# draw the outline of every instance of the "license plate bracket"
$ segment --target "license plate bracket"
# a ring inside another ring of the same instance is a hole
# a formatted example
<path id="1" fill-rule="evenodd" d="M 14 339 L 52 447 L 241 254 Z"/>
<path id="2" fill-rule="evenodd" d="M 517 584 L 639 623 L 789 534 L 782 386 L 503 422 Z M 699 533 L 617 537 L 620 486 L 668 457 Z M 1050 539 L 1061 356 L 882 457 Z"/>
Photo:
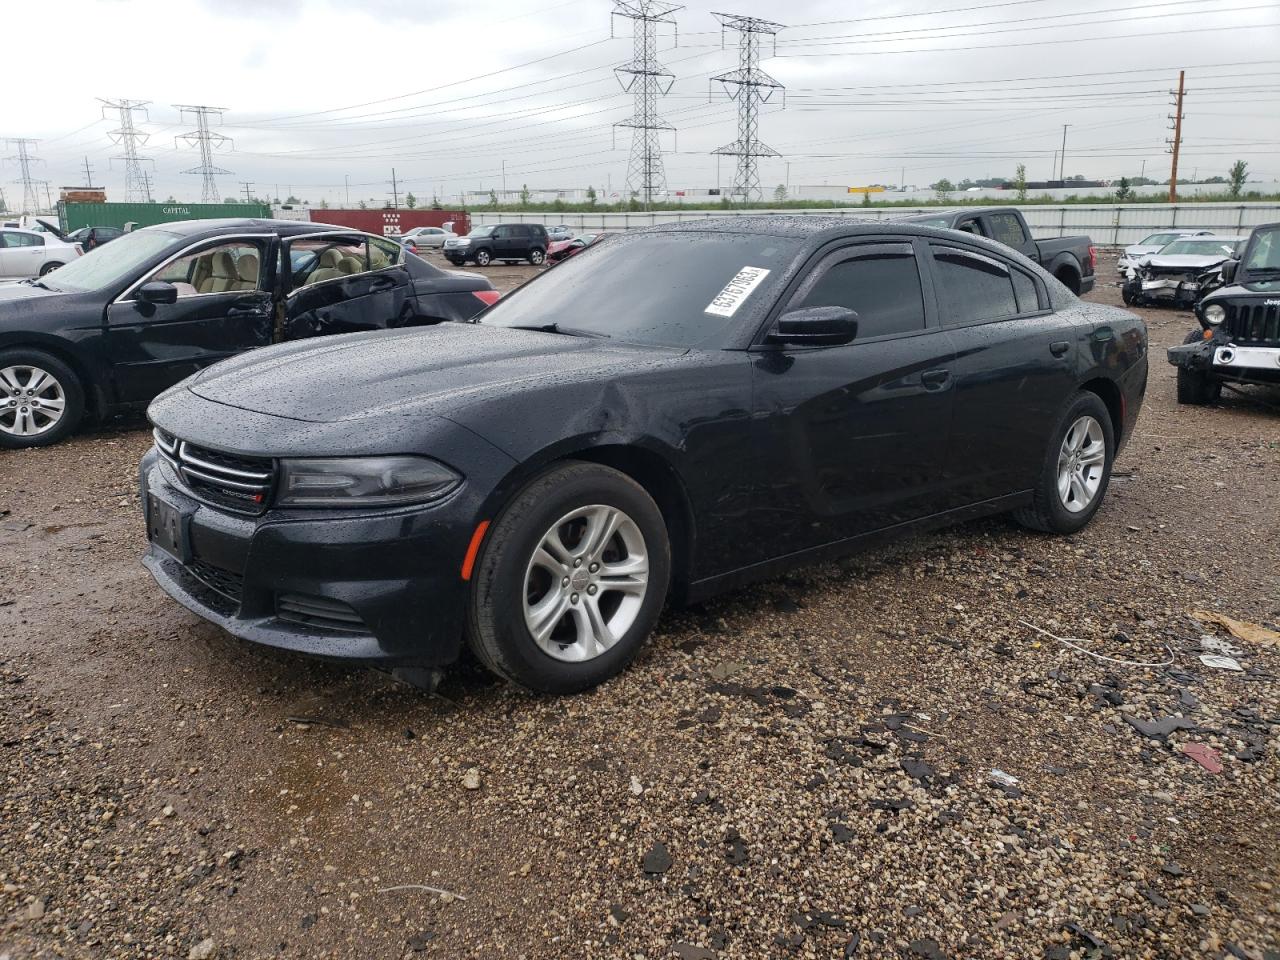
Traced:
<path id="1" fill-rule="evenodd" d="M 151 543 L 183 564 L 189 563 L 192 558 L 190 543 L 190 522 L 193 511 L 183 509 L 154 494 L 148 494 L 148 537 Z"/>

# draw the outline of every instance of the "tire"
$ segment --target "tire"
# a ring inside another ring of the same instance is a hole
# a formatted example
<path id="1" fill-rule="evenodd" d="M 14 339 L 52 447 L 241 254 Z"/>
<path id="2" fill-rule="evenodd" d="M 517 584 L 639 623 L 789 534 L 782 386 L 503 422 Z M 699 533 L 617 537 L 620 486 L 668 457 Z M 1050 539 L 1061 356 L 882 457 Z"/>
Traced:
<path id="1" fill-rule="evenodd" d="M 474 255 L 474 261 L 476 265 L 481 267 L 489 265 L 492 258 L 490 252 L 485 249 L 480 249 Z"/>
<path id="2" fill-rule="evenodd" d="M 1219 400 L 1221 393 L 1221 382 L 1211 377 L 1206 372 L 1189 370 L 1179 366 L 1176 373 L 1176 400 L 1179 405 L 1211 405 Z M 1203 339 L 1203 331 L 1198 329 L 1188 333 L 1183 342 L 1185 344 L 1197 343 Z"/>
<path id="3" fill-rule="evenodd" d="M 1032 505 L 1015 511 L 1014 518 L 1023 526 L 1040 531 L 1061 534 L 1074 533 L 1087 525 L 1102 504 L 1108 488 L 1115 451 L 1114 430 L 1107 407 L 1095 393 L 1081 391 L 1069 400 L 1050 435 L 1034 488 Z M 1071 483 L 1065 496 L 1060 491 L 1061 471 L 1065 469 L 1085 480 L 1079 484 Z M 1072 446 L 1085 457 L 1078 474 L 1063 458 Z M 1073 444 L 1078 439 L 1085 442 Z"/>
<path id="4" fill-rule="evenodd" d="M 64 264 L 60 262 L 49 262 L 42 267 L 39 274 L 42 277 L 63 266 Z"/>
<path id="5" fill-rule="evenodd" d="M 542 264 L 545 260 L 546 256 L 545 251 L 540 248 L 535 248 L 530 251 L 528 258 L 529 263 L 536 266 Z"/>
<path id="6" fill-rule="evenodd" d="M 1075 295 L 1079 296 L 1081 285 L 1080 276 L 1070 269 L 1064 269 L 1055 274 L 1056 278 Z"/>
<path id="7" fill-rule="evenodd" d="M 562 695 L 590 689 L 622 671 L 633 659 L 653 629 L 665 601 L 670 575 L 670 547 L 664 518 L 647 491 L 625 474 L 601 465 L 566 460 L 533 479 L 511 498 L 490 527 L 475 565 L 469 602 L 468 642 L 480 661 L 497 675 L 538 693 Z M 586 533 L 612 514 L 616 514 L 616 531 L 600 547 L 574 559 L 573 554 L 585 548 Z M 598 642 L 600 623 L 621 633 Z M 530 622 L 544 627 L 541 642 L 536 640 Z M 610 564 L 619 571 L 610 577 Z M 539 554 L 547 563 L 534 562 Z"/>
<path id="8" fill-rule="evenodd" d="M 84 388 L 74 371 L 57 357 L 39 350 L 24 348 L 0 350 L 0 448 L 14 449 L 46 446 L 59 442 L 74 432 L 83 417 L 85 407 Z M 54 401 L 63 404 L 56 419 L 43 411 L 52 410 Z M 27 389 L 35 389 L 35 395 L 27 395 Z"/>

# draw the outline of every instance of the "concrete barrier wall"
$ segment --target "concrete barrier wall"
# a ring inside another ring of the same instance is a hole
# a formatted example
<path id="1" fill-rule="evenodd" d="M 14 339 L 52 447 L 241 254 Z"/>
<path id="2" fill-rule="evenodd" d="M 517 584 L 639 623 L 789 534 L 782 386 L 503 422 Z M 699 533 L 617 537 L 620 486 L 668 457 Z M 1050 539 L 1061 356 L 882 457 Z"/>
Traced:
<path id="1" fill-rule="evenodd" d="M 1175 227 L 1212 230 L 1223 235 L 1245 235 L 1257 224 L 1280 221 L 1280 203 L 1217 204 L 1213 203 L 1170 204 L 1147 203 L 1128 205 L 1035 205 L 1021 208 L 1034 236 L 1043 238 L 1087 234 L 1098 246 L 1120 246 L 1139 242 L 1152 232 Z M 799 216 L 849 217 L 855 219 L 886 220 L 918 213 L 932 213 L 944 208 L 849 208 L 815 210 L 743 211 L 716 209 L 621 213 L 612 212 L 584 213 L 506 213 L 471 210 L 473 227 L 509 222 L 539 222 L 550 226 L 564 224 L 578 232 L 625 231 L 659 224 L 719 217 L 775 213 Z"/>

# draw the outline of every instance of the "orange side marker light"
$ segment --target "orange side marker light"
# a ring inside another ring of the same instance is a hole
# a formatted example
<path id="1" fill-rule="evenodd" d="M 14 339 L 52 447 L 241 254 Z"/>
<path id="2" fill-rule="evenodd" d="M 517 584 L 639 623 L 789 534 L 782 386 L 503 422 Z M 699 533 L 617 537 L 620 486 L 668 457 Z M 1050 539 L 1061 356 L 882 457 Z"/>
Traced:
<path id="1" fill-rule="evenodd" d="M 480 546 L 490 524 L 487 519 L 479 523 L 474 531 L 464 558 L 461 570 L 461 577 L 465 582 L 470 580 Z"/>

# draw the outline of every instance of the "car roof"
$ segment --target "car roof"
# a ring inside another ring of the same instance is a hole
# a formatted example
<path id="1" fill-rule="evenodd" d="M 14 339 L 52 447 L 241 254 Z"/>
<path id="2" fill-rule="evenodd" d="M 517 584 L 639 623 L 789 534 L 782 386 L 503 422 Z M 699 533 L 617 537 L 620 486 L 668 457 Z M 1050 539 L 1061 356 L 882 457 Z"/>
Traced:
<path id="1" fill-rule="evenodd" d="M 180 220 L 139 228 L 140 230 L 155 229 L 188 237 L 232 231 L 258 232 L 267 231 L 287 236 L 328 231 L 348 231 L 356 233 L 368 232 L 341 225 L 292 220 L 279 220 L 264 218 L 219 218 L 215 219 Z"/>
<path id="2" fill-rule="evenodd" d="M 817 244 L 845 237 L 891 233 L 952 239 L 957 231 L 914 223 L 900 219 L 881 220 L 861 217 L 823 215 L 763 214 L 699 219 L 659 225 L 635 232 L 648 233 L 713 233 L 774 236 L 807 241 Z M 966 235 L 967 240 L 981 241 L 985 238 Z"/>
<path id="3" fill-rule="evenodd" d="M 1207 235 L 1189 235 L 1181 238 L 1187 240 L 1193 240 L 1197 242 L 1228 242 L 1239 243 L 1249 238 L 1247 236 L 1229 235 L 1205 234 Z"/>

